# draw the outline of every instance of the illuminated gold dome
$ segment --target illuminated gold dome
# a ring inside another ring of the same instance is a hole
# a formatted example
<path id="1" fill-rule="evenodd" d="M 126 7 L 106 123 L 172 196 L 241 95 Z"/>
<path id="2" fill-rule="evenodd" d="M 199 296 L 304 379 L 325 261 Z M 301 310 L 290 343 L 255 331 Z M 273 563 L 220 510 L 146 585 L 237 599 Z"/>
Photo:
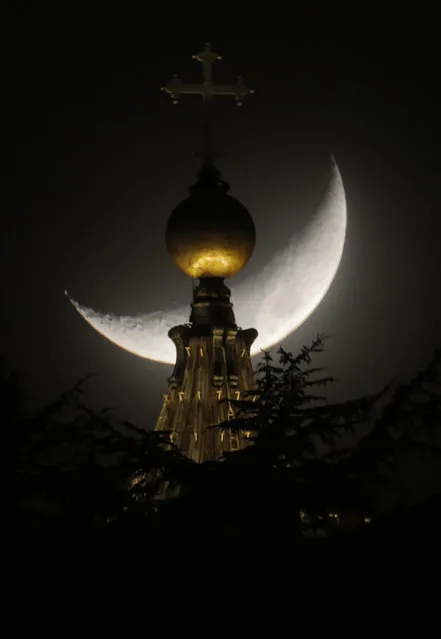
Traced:
<path id="1" fill-rule="evenodd" d="M 166 246 L 176 265 L 192 278 L 213 277 L 227 278 L 238 272 L 248 261 L 253 251 L 255 243 L 255 229 L 253 221 L 247 209 L 237 200 L 226 194 L 229 188 L 227 184 L 219 179 L 219 172 L 211 165 L 205 165 L 198 175 L 200 181 L 190 188 L 190 196 L 175 208 L 168 221 L 166 232 Z"/>

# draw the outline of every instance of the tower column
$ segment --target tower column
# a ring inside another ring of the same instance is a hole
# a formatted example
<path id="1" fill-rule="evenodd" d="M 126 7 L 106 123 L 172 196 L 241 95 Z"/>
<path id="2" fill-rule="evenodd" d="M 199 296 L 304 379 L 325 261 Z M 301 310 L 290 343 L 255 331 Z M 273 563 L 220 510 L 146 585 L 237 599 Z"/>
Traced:
<path id="1" fill-rule="evenodd" d="M 169 382 L 168 391 L 165 395 L 156 428 L 170 431 L 172 441 L 191 458 L 198 462 L 219 459 L 223 454 L 240 449 L 247 445 L 247 439 L 227 431 L 221 432 L 216 426 L 233 418 L 236 412 L 234 402 L 245 398 L 248 390 L 253 390 L 255 386 L 250 357 L 250 347 L 257 335 L 255 329 L 241 330 L 236 327 L 229 291 L 225 285 L 214 278 L 208 282 L 203 280 L 195 290 L 192 307 L 192 322 L 188 325 L 177 326 L 168 331 L 176 346 L 176 365 Z M 218 323 L 211 323 L 217 318 Z"/>

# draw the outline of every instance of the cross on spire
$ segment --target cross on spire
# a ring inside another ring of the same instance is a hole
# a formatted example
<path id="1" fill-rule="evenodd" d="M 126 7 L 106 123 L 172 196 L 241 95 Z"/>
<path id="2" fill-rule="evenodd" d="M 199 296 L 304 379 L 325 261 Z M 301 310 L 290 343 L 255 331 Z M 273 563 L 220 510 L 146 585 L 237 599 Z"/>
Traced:
<path id="1" fill-rule="evenodd" d="M 213 63 L 218 60 L 222 60 L 222 57 L 213 52 L 209 43 L 206 43 L 204 51 L 191 57 L 202 63 L 203 75 L 204 81 L 200 84 L 183 84 L 175 74 L 171 82 L 161 88 L 160 90 L 169 94 L 174 104 L 178 104 L 180 95 L 201 95 L 203 99 L 204 104 L 208 105 L 214 96 L 223 95 L 234 96 L 238 106 L 242 106 L 243 100 L 248 94 L 255 94 L 254 90 L 247 87 L 243 82 L 242 78 L 239 76 L 235 85 L 217 85 L 213 82 L 212 73 Z"/>
<path id="2" fill-rule="evenodd" d="M 183 95 L 201 95 L 205 109 L 204 146 L 204 151 L 202 157 L 209 162 L 212 160 L 212 155 L 209 142 L 209 123 L 208 116 L 209 112 L 208 108 L 212 101 L 213 97 L 222 95 L 234 97 L 237 105 L 242 106 L 244 98 L 248 95 L 255 94 L 254 90 L 247 87 L 239 75 L 235 85 L 227 85 L 215 84 L 213 81 L 213 63 L 223 58 L 213 52 L 209 43 L 206 43 L 204 51 L 191 57 L 202 63 L 203 81 L 201 84 L 184 84 L 175 74 L 171 82 L 161 88 L 161 91 L 169 94 L 174 104 L 178 104 L 179 98 Z"/>

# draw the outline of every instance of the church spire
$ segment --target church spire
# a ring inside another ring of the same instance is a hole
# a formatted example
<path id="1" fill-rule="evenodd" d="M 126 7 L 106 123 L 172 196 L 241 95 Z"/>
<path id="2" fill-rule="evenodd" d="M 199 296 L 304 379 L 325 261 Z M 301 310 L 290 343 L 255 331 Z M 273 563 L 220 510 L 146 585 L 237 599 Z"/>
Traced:
<path id="1" fill-rule="evenodd" d="M 198 54 L 191 56 L 196 60 L 202 63 L 203 81 L 201 84 L 183 84 L 176 74 L 171 81 L 160 89 L 169 94 L 174 104 L 178 104 L 179 98 L 183 95 L 201 95 L 203 102 L 204 136 L 203 145 L 203 151 L 200 155 L 204 161 L 204 163 L 209 165 L 213 163 L 214 156 L 214 152 L 211 139 L 211 133 L 210 108 L 212 101 L 215 96 L 225 95 L 234 97 L 237 105 L 241 106 L 245 97 L 250 94 L 254 94 L 254 90 L 247 87 L 240 76 L 234 85 L 227 85 L 215 84 L 213 80 L 213 63 L 223 58 L 213 52 L 209 43 L 206 43 L 204 50 Z"/>
<path id="2" fill-rule="evenodd" d="M 234 85 L 220 85 L 213 83 L 212 66 L 219 57 L 207 44 L 203 52 L 193 57 L 202 63 L 203 84 L 183 84 L 177 77 L 163 89 L 176 104 L 182 94 L 202 95 L 205 125 L 203 165 L 198 174 L 198 182 L 190 187 L 190 194 L 171 212 L 166 229 L 166 246 L 175 264 L 190 277 L 199 279 L 198 285 L 194 287 L 189 322 L 170 329 L 169 336 L 176 345 L 176 363 L 156 426 L 156 430 L 168 430 L 172 443 L 197 462 L 219 459 L 225 454 L 245 448 L 250 442 L 232 429 L 218 429 L 218 425 L 234 418 L 236 402 L 247 398 L 250 390 L 256 390 L 249 350 L 258 333 L 254 328 L 243 330 L 237 326 L 229 291 L 223 279 L 233 276 L 249 261 L 255 245 L 255 228 L 251 215 L 243 204 L 229 194 L 229 185 L 220 179 L 220 175 L 213 163 L 213 149 L 210 143 L 209 130 L 210 106 L 214 97 L 220 95 L 232 95 L 239 106 L 246 95 L 253 92 L 244 85 L 241 79 Z"/>

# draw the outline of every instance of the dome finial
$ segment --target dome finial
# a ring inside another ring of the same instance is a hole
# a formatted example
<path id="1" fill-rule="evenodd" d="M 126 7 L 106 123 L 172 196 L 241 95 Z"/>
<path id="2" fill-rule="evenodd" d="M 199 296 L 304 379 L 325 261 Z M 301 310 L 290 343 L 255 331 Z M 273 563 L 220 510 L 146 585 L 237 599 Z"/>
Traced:
<path id="1" fill-rule="evenodd" d="M 203 191 L 213 191 L 217 189 L 226 194 L 230 189 L 230 185 L 225 181 L 220 179 L 221 173 L 214 164 L 215 163 L 206 161 L 197 174 L 198 180 L 197 182 L 189 187 L 190 194 L 194 194 Z"/>
<path id="2" fill-rule="evenodd" d="M 219 172 L 212 166 L 213 173 L 210 174 L 210 167 L 204 166 L 200 172 L 199 180 L 190 190 L 191 195 L 175 208 L 168 221 L 166 232 L 166 246 L 176 265 L 185 273 L 193 278 L 227 278 L 237 273 L 248 261 L 252 254 L 255 243 L 255 229 L 253 220 L 247 209 L 235 198 L 227 194 L 228 186 L 219 179 Z"/>

